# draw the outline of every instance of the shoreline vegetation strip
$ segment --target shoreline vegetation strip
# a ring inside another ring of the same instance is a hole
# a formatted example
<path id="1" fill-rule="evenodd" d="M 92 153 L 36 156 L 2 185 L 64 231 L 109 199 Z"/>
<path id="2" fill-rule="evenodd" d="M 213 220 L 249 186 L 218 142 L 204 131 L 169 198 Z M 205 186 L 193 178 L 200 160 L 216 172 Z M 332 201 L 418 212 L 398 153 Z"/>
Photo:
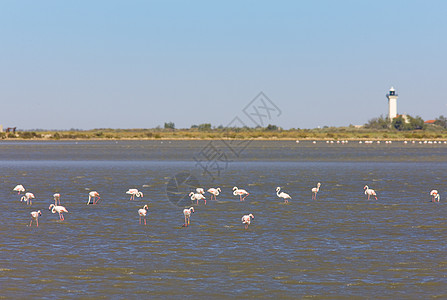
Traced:
<path id="1" fill-rule="evenodd" d="M 365 140 L 436 140 L 447 141 L 447 130 L 436 130 L 430 129 L 409 131 L 387 130 L 375 130 L 360 128 L 361 129 L 347 127 L 339 128 L 330 128 L 312 129 L 266 130 L 262 128 L 227 130 L 222 130 L 212 129 L 208 131 L 202 131 L 183 129 L 100 129 L 68 131 L 37 131 L 39 130 L 32 131 L 0 132 L 0 140 L 6 141 L 19 140 L 203 140 L 238 139 L 242 140 L 246 139 L 263 140 L 330 140 L 328 141 L 356 140 L 360 141 Z"/>

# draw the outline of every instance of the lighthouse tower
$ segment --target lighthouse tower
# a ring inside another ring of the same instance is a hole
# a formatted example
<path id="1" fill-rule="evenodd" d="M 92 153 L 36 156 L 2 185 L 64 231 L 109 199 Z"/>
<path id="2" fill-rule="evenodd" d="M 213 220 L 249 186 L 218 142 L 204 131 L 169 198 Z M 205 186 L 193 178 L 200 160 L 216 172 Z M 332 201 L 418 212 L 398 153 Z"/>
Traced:
<path id="1" fill-rule="evenodd" d="M 395 91 L 394 87 L 391 87 L 388 94 L 386 96 L 388 99 L 388 106 L 389 110 L 388 113 L 388 117 L 390 120 L 391 122 L 396 116 L 397 118 L 397 101 L 398 95 Z"/>

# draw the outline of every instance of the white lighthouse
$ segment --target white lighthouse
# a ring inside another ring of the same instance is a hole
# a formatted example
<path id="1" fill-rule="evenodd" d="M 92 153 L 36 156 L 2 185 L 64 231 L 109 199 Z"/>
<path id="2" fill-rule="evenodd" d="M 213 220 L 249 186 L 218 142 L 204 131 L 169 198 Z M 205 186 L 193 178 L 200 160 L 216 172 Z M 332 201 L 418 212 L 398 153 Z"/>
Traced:
<path id="1" fill-rule="evenodd" d="M 394 87 L 391 87 L 388 94 L 386 96 L 388 99 L 388 105 L 389 109 L 388 113 L 388 117 L 390 120 L 391 122 L 396 116 L 397 118 L 397 102 L 398 94 L 396 94 Z"/>

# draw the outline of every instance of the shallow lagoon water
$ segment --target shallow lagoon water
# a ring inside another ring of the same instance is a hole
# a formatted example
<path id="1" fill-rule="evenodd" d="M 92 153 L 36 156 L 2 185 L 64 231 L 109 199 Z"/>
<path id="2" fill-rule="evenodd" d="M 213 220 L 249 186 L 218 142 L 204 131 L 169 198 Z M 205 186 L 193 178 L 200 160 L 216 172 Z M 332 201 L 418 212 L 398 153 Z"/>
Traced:
<path id="1" fill-rule="evenodd" d="M 132 298 L 143 297 L 228 298 L 232 296 L 298 298 L 315 296 L 321 298 L 408 298 L 447 297 L 446 206 L 444 200 L 447 165 L 447 145 L 389 144 L 331 144 L 283 141 L 254 141 L 213 180 L 201 172 L 193 158 L 209 141 L 141 141 L 71 142 L 0 142 L 0 208 L 2 215 L 0 234 L 0 296 L 7 298 Z M 217 200 L 196 204 L 190 227 L 183 228 L 182 208 L 172 204 L 166 197 L 166 185 L 171 177 L 182 171 L 191 172 L 205 188 L 219 186 L 223 189 Z M 63 222 L 48 210 L 54 192 L 61 192 L 61 203 L 69 209 Z M 20 197 L 11 190 L 18 183 L 37 196 L 31 208 L 20 202 Z M 149 204 L 148 226 L 139 225 L 137 211 L 145 204 Z M 28 227 L 30 210 L 42 210 L 38 228 Z M 233 185 L 246 189 L 251 193 L 243 203 L 232 194 Z M 98 205 L 86 205 L 90 190 L 97 190 L 102 197 Z M 365 184 L 376 190 L 379 200 L 367 200 L 362 190 Z M 275 194 L 276 185 L 293 197 L 288 206 Z M 125 190 L 137 187 L 145 196 L 130 202 Z M 244 230 L 240 218 L 249 212 L 256 216 L 248 230 Z M 429 191 L 437 188 L 441 195 L 441 203 L 430 203 Z M 317 200 L 311 201 L 311 189 L 318 181 L 322 184 Z"/>

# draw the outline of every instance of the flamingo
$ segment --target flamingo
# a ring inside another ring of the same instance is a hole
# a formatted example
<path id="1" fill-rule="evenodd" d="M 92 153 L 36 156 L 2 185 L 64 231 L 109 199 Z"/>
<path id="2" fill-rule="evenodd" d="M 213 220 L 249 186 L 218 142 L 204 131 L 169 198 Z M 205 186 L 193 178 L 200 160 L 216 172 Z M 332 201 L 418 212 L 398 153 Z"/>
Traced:
<path id="1" fill-rule="evenodd" d="M 135 196 L 138 197 L 143 197 L 143 193 L 139 191 L 137 190 L 139 189 L 129 189 L 126 193 L 126 194 L 130 194 L 131 195 L 130 200 L 135 200 Z"/>
<path id="2" fill-rule="evenodd" d="M 253 214 L 247 214 L 249 215 L 244 215 L 241 219 L 242 223 L 245 224 L 245 229 L 248 229 L 249 224 L 250 226 L 251 220 L 251 219 L 255 219 L 254 218 Z"/>
<path id="3" fill-rule="evenodd" d="M 437 190 L 432 190 L 430 193 L 430 194 L 432 197 L 432 202 L 439 202 L 440 200 L 440 196 Z"/>
<path id="4" fill-rule="evenodd" d="M 371 189 L 368 189 L 370 188 L 366 185 L 364 186 L 365 194 L 366 195 L 368 195 L 368 201 L 370 198 L 370 196 L 374 196 L 377 201 L 377 198 L 375 190 Z"/>
<path id="5" fill-rule="evenodd" d="M 92 198 L 93 198 L 93 204 L 96 205 L 100 198 L 99 193 L 95 191 L 91 191 L 89 194 L 89 198 L 87 204 L 88 205 L 89 205 Z M 95 203 L 96 196 L 98 198 Z"/>
<path id="6" fill-rule="evenodd" d="M 321 184 L 322 183 L 318 182 L 316 187 L 312 188 L 312 200 L 316 200 L 317 193 L 319 192 L 319 187 L 320 189 Z"/>
<path id="7" fill-rule="evenodd" d="M 286 193 L 282 192 L 280 193 L 281 188 L 279 187 L 276 188 L 277 194 L 277 196 L 284 199 L 284 203 L 288 203 L 288 199 L 291 199 L 290 195 Z"/>
<path id="8" fill-rule="evenodd" d="M 22 192 L 25 192 L 25 187 L 24 189 L 23 185 L 16 185 L 13 190 L 13 191 L 17 191 L 20 196 L 21 191 Z"/>
<path id="9" fill-rule="evenodd" d="M 216 201 L 217 200 L 216 196 L 219 195 L 220 191 L 221 193 L 221 189 L 219 188 L 211 188 L 207 190 L 210 194 L 212 194 L 210 199 L 212 200 L 213 195 Z"/>
<path id="10" fill-rule="evenodd" d="M 38 211 L 34 211 L 30 213 L 31 215 L 31 219 L 29 227 L 30 226 L 31 228 L 32 222 L 34 220 L 36 221 L 36 225 L 38 228 L 38 218 L 41 214 L 41 212 L 39 209 Z"/>
<path id="11" fill-rule="evenodd" d="M 57 205 L 58 201 L 60 206 L 60 196 L 62 196 L 58 193 L 56 193 L 52 196 L 54 197 L 55 205 Z"/>
<path id="12" fill-rule="evenodd" d="M 21 202 L 24 201 L 28 202 L 27 203 L 27 205 L 32 205 L 32 203 L 31 199 L 35 199 L 35 197 L 33 193 L 28 192 L 23 196 L 21 198 Z"/>
<path id="13" fill-rule="evenodd" d="M 244 201 L 245 199 L 249 194 L 246 190 L 242 189 L 238 189 L 235 185 L 235 187 L 233 187 L 233 195 L 237 196 L 238 194 L 240 197 L 240 201 Z M 242 196 L 242 195 L 247 195 L 243 197 Z"/>
<path id="14" fill-rule="evenodd" d="M 205 206 L 206 204 L 206 199 L 204 195 L 200 193 L 196 193 L 192 192 L 188 195 L 190 196 L 192 201 L 197 200 L 197 204 L 198 206 L 198 201 L 200 200 L 204 200 L 205 202 Z"/>
<path id="15" fill-rule="evenodd" d="M 143 216 L 144 220 L 144 225 L 146 225 L 146 217 L 148 210 L 148 205 L 144 205 L 144 207 L 143 208 L 138 210 L 138 213 L 140 217 L 139 224 L 141 224 L 141 219 Z"/>
<path id="16" fill-rule="evenodd" d="M 190 223 L 190 219 L 191 213 L 194 213 L 194 209 L 195 208 L 191 207 L 188 209 L 184 209 L 183 212 L 185 219 L 185 225 L 184 223 L 183 227 L 187 227 Z"/>
<path id="17" fill-rule="evenodd" d="M 49 209 L 53 214 L 57 212 L 59 214 L 60 220 L 64 220 L 63 212 L 68 212 L 64 206 L 56 206 L 53 204 L 52 203 L 49 207 Z"/>
<path id="18" fill-rule="evenodd" d="M 200 194 L 204 194 L 205 192 L 203 188 L 196 188 L 196 192 Z"/>

